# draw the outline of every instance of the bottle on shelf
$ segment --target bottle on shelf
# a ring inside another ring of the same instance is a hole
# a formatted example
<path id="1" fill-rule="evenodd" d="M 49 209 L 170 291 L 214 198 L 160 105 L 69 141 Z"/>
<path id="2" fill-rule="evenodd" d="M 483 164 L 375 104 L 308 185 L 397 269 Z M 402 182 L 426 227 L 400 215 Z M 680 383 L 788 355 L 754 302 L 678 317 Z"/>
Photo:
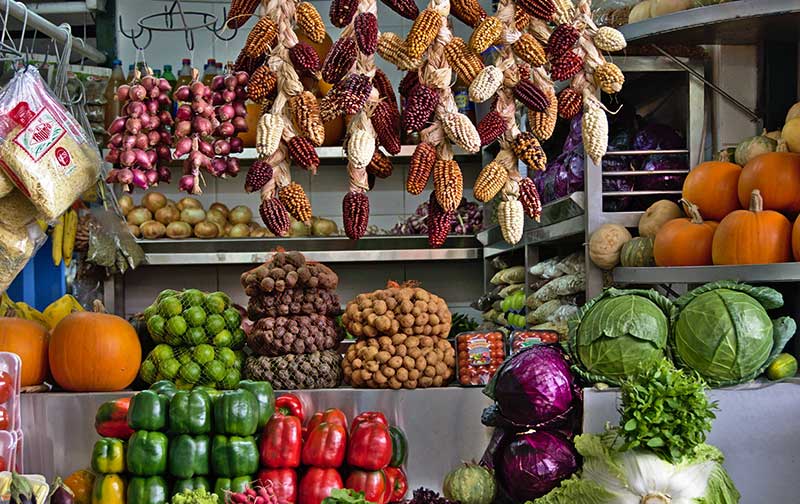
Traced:
<path id="1" fill-rule="evenodd" d="M 187 58 L 182 60 L 182 67 L 179 73 L 177 81 L 178 86 L 191 84 L 192 78 L 192 73 L 191 60 Z"/>
<path id="2" fill-rule="evenodd" d="M 165 79 L 169 82 L 173 89 L 176 87 L 177 81 L 177 77 L 173 74 L 172 69 L 172 65 L 166 64 L 168 65 L 164 65 L 162 76 Z"/>
<path id="3" fill-rule="evenodd" d="M 216 64 L 216 60 L 212 58 L 208 59 L 203 76 L 202 77 L 202 81 L 205 85 L 209 86 L 213 79 L 216 74 L 217 69 Z"/>
<path id="4" fill-rule="evenodd" d="M 225 75 L 225 71 L 224 66 L 222 63 L 223 62 L 217 62 L 216 65 L 216 74 L 219 75 Z"/>
<path id="5" fill-rule="evenodd" d="M 467 116 L 473 124 L 476 124 L 476 110 L 475 103 L 470 100 L 469 93 L 469 89 L 465 82 L 459 77 L 452 89 L 453 97 L 459 112 Z"/>
<path id="6" fill-rule="evenodd" d="M 158 78 L 162 77 L 162 74 L 160 69 L 156 69 L 152 71 L 155 78 Z"/>
<path id="7" fill-rule="evenodd" d="M 117 92 L 117 88 L 121 85 L 126 83 L 126 79 L 122 69 L 122 64 L 119 59 L 115 59 L 112 64 L 112 73 L 108 81 L 104 95 L 106 101 L 104 115 L 104 124 L 107 129 L 115 118 L 119 115 L 120 109 L 120 103 L 116 96 Z"/>
<path id="8" fill-rule="evenodd" d="M 134 64 L 130 64 L 128 68 L 128 72 L 126 80 L 126 83 L 129 83 L 133 82 L 135 75 L 134 70 L 135 66 Z"/>

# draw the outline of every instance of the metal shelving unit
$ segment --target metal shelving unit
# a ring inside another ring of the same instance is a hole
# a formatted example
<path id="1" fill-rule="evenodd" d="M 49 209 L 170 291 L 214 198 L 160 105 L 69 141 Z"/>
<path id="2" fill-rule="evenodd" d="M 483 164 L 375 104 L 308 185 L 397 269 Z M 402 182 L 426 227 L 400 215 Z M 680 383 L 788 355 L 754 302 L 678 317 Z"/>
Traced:
<path id="1" fill-rule="evenodd" d="M 756 283 L 775 283 L 800 282 L 800 263 L 796 262 L 789 263 L 749 265 L 713 266 L 683 267 L 619 267 L 614 269 L 613 276 L 615 282 L 629 284 L 699 284 L 722 280 L 735 280 Z"/>

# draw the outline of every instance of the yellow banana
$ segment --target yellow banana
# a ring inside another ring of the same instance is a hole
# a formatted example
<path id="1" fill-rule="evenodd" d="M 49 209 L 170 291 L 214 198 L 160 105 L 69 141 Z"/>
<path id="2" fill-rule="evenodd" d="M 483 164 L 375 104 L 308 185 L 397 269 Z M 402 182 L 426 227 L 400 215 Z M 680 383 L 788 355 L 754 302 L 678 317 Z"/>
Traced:
<path id="1" fill-rule="evenodd" d="M 58 221 L 53 229 L 51 237 L 52 238 L 51 247 L 53 263 L 56 266 L 60 266 L 62 260 L 65 218 L 64 214 L 59 217 Z"/>
<path id="2" fill-rule="evenodd" d="M 71 295 L 67 294 L 52 303 L 43 311 L 43 316 L 51 328 L 55 328 L 58 323 L 69 314 L 79 311 L 84 311 L 84 309 L 77 300 Z"/>
<path id="3" fill-rule="evenodd" d="M 78 217 L 77 212 L 73 209 L 71 209 L 66 212 L 64 227 L 63 248 L 63 259 L 66 265 L 70 265 L 74 249 L 75 241 L 78 225 Z"/>
<path id="4" fill-rule="evenodd" d="M 20 301 L 15 303 L 15 306 L 17 311 L 17 315 L 19 318 L 23 318 L 27 320 L 38 322 L 47 328 L 50 329 L 49 323 L 48 322 L 42 313 L 37 310 L 26 303 Z"/>
<path id="5" fill-rule="evenodd" d="M 6 316 L 9 310 L 16 311 L 16 306 L 14 302 L 10 298 L 7 293 L 4 292 L 0 298 L 0 316 Z"/>

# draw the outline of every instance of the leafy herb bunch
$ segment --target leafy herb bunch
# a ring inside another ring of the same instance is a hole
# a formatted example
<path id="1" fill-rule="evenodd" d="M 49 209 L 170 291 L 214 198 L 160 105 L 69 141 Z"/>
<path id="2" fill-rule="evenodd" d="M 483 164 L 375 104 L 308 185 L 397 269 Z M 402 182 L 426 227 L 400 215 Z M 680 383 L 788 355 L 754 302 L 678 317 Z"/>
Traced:
<path id="1" fill-rule="evenodd" d="M 664 359 L 656 363 L 649 364 L 621 385 L 621 434 L 624 440 L 623 450 L 638 448 L 647 449 L 668 462 L 677 463 L 685 456 L 691 456 L 696 446 L 705 442 L 707 433 L 711 428 L 711 421 L 716 418 L 713 410 L 717 409 L 717 402 L 709 402 L 705 392 L 706 384 L 696 372 L 675 369 L 669 361 Z"/>

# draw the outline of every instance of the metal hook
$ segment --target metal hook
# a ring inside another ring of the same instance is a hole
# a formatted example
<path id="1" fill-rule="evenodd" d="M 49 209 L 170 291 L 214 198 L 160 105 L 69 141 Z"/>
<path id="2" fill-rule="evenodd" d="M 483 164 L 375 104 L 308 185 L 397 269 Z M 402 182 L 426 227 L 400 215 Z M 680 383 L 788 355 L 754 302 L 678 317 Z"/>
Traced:
<path id="1" fill-rule="evenodd" d="M 130 34 L 126 33 L 122 23 L 122 16 L 119 16 L 118 20 L 119 26 L 119 30 L 122 35 L 131 40 L 134 47 L 138 50 L 143 50 L 147 48 L 150 44 L 152 40 L 152 31 L 147 30 L 148 37 L 146 43 L 141 46 L 137 43 L 137 39 L 139 39 L 145 31 L 145 28 L 139 25 L 139 29 L 138 33 L 135 32 L 135 28 L 131 28 Z"/>
<path id="2" fill-rule="evenodd" d="M 216 22 L 213 27 L 207 28 L 216 35 L 215 36 L 221 40 L 226 42 L 230 41 L 234 39 L 238 33 L 238 28 L 232 28 L 232 34 L 229 38 L 222 35 L 227 29 L 226 23 L 227 15 L 227 8 L 223 7 L 223 13 L 221 21 L 221 25 L 217 28 Z"/>

